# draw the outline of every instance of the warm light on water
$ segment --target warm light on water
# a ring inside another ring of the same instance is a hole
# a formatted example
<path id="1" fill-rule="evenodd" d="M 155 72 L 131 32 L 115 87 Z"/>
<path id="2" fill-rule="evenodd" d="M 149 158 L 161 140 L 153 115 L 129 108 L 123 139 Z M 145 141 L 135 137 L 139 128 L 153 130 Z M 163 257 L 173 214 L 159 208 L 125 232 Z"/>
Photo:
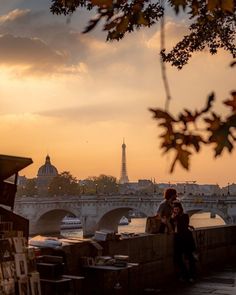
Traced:
<path id="1" fill-rule="evenodd" d="M 224 225 L 225 223 L 222 218 L 220 218 L 217 214 L 215 218 L 210 218 L 210 213 L 199 213 L 193 215 L 190 220 L 190 224 L 196 228 L 213 226 Z M 130 233 L 141 233 L 145 232 L 146 218 L 132 218 L 130 224 L 128 225 L 123 225 L 118 227 L 118 232 L 121 233 L 125 233 L 123 232 Z M 68 231 L 62 231 L 61 234 L 68 237 L 71 236 L 78 237 L 82 237 L 82 230 L 72 230 Z"/>
<path id="2" fill-rule="evenodd" d="M 198 213 L 193 215 L 190 220 L 190 224 L 196 228 L 205 227 L 213 226 L 224 225 L 225 223 L 223 219 L 217 215 L 216 216 L 215 218 L 210 218 L 210 213 Z"/>

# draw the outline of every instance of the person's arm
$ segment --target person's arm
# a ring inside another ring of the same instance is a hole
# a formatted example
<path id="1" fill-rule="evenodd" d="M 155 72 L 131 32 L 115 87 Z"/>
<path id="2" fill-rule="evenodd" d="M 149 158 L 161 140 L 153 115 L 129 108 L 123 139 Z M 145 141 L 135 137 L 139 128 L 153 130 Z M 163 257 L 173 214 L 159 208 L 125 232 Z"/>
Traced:
<path id="1" fill-rule="evenodd" d="M 162 203 L 161 203 L 158 208 L 157 211 L 157 215 L 161 215 L 159 216 L 163 217 L 163 213 L 164 205 L 166 204 Z"/>

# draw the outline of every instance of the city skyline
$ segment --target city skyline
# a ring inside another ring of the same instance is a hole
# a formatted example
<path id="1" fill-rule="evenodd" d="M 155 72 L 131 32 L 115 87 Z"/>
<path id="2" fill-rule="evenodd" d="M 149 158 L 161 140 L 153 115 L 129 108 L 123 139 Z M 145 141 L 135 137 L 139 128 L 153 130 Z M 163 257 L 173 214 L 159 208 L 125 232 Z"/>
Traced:
<path id="1" fill-rule="evenodd" d="M 200 183 L 217 183 L 222 186 L 235 182 L 235 171 L 236 153 L 229 154 L 225 152 L 218 159 L 214 159 L 213 151 L 209 148 L 205 148 L 193 158 L 189 172 L 178 166 L 173 174 L 169 174 L 171 156 L 163 156 L 159 149 L 160 143 L 158 136 L 162 131 L 158 129 L 148 108 L 153 107 L 164 107 L 165 95 L 162 83 L 159 62 L 159 27 L 155 26 L 149 30 L 143 29 L 136 33 L 127 35 L 122 42 L 105 42 L 105 35 L 97 30 L 85 35 L 81 33 L 88 19 L 88 11 L 76 12 L 68 21 L 67 17 L 51 15 L 47 0 L 38 1 L 14 0 L 0 2 L 1 11 L 0 20 L 0 72 L 1 105 L 0 112 L 1 154 L 31 157 L 35 162 L 21 172 L 28 177 L 34 177 L 38 168 L 44 161 L 45 155 L 49 154 L 59 171 L 69 170 L 73 175 L 81 179 L 103 173 L 119 178 L 120 172 L 122 138 L 125 137 L 127 146 L 127 168 L 130 181 L 155 178 L 158 182 L 167 182 L 195 180 Z M 232 59 L 224 52 L 220 50 L 217 55 L 211 56 L 206 52 L 194 54 L 188 65 L 179 71 L 167 65 L 167 70 L 173 99 L 170 104 L 170 109 L 177 114 L 183 107 L 200 109 L 209 94 L 214 90 L 219 101 L 215 105 L 215 109 L 223 115 L 225 111 L 220 102 L 230 97 L 229 91 L 234 89 L 235 80 L 234 71 L 228 66 Z M 186 24 L 181 17 L 168 16 L 166 25 L 167 47 L 169 48 L 186 33 Z"/>
<path id="2" fill-rule="evenodd" d="M 186 180 L 171 180 L 173 181 L 162 179 L 164 180 L 157 181 L 159 180 L 154 177 L 148 178 L 142 177 L 141 178 L 129 180 L 128 181 L 127 183 L 136 183 L 141 180 L 147 180 L 151 181 L 156 184 L 161 184 L 178 185 L 190 185 L 194 184 L 199 185 L 219 185 L 222 189 L 223 187 L 225 188 L 229 186 L 230 185 L 235 185 L 235 182 L 228 182 L 223 185 L 218 184 L 220 183 L 215 183 L 199 182 L 196 180 L 184 179 Z M 36 171 L 35 175 L 28 175 L 23 173 L 23 172 L 28 169 L 26 167 L 20 174 L 20 176 L 24 176 L 27 178 L 36 178 L 40 167 L 44 166 L 45 162 L 45 158 L 43 162 L 37 167 L 36 166 Z M 72 173 L 72 176 L 76 178 L 78 180 L 83 180 L 88 178 L 91 177 L 102 175 L 108 175 L 108 174 L 101 172 L 95 175 L 89 175 L 83 178 L 80 178 Z M 63 170 L 58 170 L 58 174 L 59 174 L 65 171 L 69 171 L 71 174 L 71 171 L 67 169 L 61 169 Z M 116 177 L 118 184 L 120 181 L 120 177 L 115 175 L 109 174 L 109 176 L 113 176 Z M 57 169 L 57 164 L 51 160 L 51 164 Z M 51 157 L 48 153 L 45 157 L 47 162 L 47 158 L 51 159 Z M 122 153 L 123 151 L 123 143 L 122 145 Z M 121 168 L 122 166 L 122 161 L 121 163 Z"/>

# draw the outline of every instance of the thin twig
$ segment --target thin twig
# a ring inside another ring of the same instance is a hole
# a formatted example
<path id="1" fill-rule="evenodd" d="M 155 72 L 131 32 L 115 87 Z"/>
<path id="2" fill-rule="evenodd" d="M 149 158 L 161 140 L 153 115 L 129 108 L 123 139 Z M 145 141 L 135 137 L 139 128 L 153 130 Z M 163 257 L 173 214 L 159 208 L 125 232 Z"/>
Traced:
<path id="1" fill-rule="evenodd" d="M 161 73 L 164 86 L 164 88 L 166 95 L 165 110 L 168 111 L 171 98 L 170 89 L 168 80 L 167 76 L 166 65 L 163 60 L 161 55 L 160 57 L 161 69 Z M 161 51 L 165 49 L 165 9 L 165 0 L 161 0 L 160 3 L 163 8 L 163 15 L 160 21 L 160 47 Z"/>

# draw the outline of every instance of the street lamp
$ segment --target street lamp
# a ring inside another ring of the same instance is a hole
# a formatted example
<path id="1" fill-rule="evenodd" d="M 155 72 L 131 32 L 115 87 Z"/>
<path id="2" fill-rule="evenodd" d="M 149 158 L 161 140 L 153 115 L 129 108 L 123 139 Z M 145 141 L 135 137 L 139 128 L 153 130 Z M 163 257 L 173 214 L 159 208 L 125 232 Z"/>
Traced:
<path id="1" fill-rule="evenodd" d="M 97 193 L 98 195 L 98 184 L 95 184 L 96 195 Z"/>
<path id="2" fill-rule="evenodd" d="M 119 186 L 120 185 L 116 184 L 116 192 L 118 195 L 119 191 Z"/>
<path id="3" fill-rule="evenodd" d="M 230 183 L 228 183 L 228 190 L 227 194 L 230 195 L 230 192 L 229 187 Z"/>

